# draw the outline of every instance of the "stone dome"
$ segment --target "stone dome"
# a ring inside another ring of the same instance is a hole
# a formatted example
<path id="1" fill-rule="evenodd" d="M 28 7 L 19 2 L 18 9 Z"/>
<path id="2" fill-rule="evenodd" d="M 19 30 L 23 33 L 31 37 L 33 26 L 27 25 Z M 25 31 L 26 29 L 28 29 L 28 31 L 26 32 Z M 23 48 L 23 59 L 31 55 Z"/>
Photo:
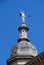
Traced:
<path id="1" fill-rule="evenodd" d="M 35 47 L 36 46 L 33 46 L 30 42 L 24 41 L 22 41 L 20 42 L 11 49 L 11 56 L 9 57 L 21 56 L 28 56 L 26 55 L 32 56 L 36 56 L 37 55 L 37 51 Z"/>

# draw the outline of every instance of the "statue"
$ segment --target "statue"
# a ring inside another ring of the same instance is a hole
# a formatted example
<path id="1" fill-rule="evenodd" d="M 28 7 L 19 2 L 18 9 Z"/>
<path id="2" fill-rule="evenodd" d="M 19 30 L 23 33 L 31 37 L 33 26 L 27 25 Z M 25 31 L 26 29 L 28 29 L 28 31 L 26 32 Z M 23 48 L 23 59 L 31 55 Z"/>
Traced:
<path id="1" fill-rule="evenodd" d="M 25 17 L 24 11 L 22 11 L 24 12 L 20 11 L 20 15 L 22 18 L 22 23 L 25 23 L 25 19 L 26 15 Z"/>

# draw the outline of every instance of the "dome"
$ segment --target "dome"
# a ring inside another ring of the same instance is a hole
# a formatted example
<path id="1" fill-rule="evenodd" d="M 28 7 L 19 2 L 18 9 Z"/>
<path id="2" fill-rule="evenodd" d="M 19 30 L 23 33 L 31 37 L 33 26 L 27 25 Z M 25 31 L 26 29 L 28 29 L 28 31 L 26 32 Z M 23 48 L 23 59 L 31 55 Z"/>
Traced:
<path id="1" fill-rule="evenodd" d="M 35 47 L 36 46 L 33 46 L 30 42 L 24 41 L 22 41 L 20 42 L 11 49 L 11 57 L 16 57 L 14 56 L 18 55 L 22 56 L 20 55 L 24 56 L 25 54 L 25 56 L 30 55 L 28 56 L 32 55 L 30 56 L 36 56 L 37 55 L 37 51 Z"/>

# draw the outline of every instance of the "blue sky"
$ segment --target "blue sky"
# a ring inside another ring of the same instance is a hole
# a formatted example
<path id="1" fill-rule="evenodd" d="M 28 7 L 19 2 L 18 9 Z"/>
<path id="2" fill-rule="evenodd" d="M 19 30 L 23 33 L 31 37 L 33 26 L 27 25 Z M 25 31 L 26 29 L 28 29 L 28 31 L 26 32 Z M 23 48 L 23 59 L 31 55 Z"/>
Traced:
<path id="1" fill-rule="evenodd" d="M 28 38 L 29 36 L 30 41 L 34 46 L 35 44 L 36 49 L 37 47 L 38 54 L 43 51 L 44 51 L 44 0 L 0 0 L 0 65 L 7 65 L 6 62 L 6 61 L 10 56 L 10 51 L 13 46 L 13 45 L 17 44 L 17 40 L 19 37 L 20 33 L 18 32 L 18 28 L 21 24 L 21 19 L 19 15 L 20 11 L 21 10 L 25 11 L 26 17 L 26 23 L 27 25 L 30 29 L 28 33 Z M 29 13 L 31 16 L 31 18 L 28 17 Z"/>

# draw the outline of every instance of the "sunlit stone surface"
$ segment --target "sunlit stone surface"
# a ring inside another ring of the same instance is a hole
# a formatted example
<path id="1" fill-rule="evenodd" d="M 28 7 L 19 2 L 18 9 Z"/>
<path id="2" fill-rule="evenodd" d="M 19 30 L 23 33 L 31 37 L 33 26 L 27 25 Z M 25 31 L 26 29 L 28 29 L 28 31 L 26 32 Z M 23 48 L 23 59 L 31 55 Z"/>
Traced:
<path id="1" fill-rule="evenodd" d="M 25 41 L 22 41 L 20 42 L 15 46 L 12 48 L 11 53 L 11 58 L 13 55 L 13 57 L 17 55 L 29 55 L 36 56 L 37 55 L 37 51 L 35 47 L 29 42 Z"/>

